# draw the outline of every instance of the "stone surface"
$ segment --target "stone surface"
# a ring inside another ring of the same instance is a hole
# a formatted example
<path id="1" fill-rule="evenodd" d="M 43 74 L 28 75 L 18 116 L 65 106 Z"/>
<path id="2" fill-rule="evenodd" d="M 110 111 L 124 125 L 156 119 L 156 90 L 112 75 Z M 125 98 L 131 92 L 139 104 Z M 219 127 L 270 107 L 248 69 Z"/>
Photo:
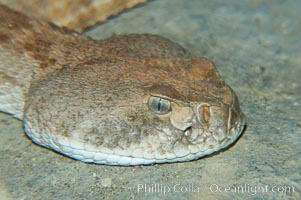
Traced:
<path id="1" fill-rule="evenodd" d="M 242 109 L 246 114 L 248 125 L 246 132 L 235 145 L 226 151 L 192 162 L 141 167 L 116 167 L 84 164 L 54 153 L 32 144 L 23 133 L 21 122 L 1 113 L 0 168 L 1 190 L 8 191 L 13 199 L 94 199 L 234 199 L 301 199 L 301 179 L 300 168 L 301 164 L 301 126 L 300 122 L 301 110 L 300 80 L 301 72 L 301 39 L 300 2 L 291 0 L 286 1 L 276 0 L 264 1 L 260 0 L 238 1 L 194 1 L 163 0 L 152 1 L 144 6 L 123 14 L 99 26 L 87 33 L 95 38 L 104 38 L 113 34 L 145 32 L 159 34 L 181 44 L 195 54 L 208 57 L 214 61 L 222 77 L 236 92 L 240 100 Z M 110 187 L 103 187 L 102 183 L 103 179 L 111 179 Z M 225 186 L 221 192 L 216 191 L 217 186 Z M 245 190 L 233 191 L 238 187 L 245 187 Z M 256 186 L 262 186 L 263 190 L 254 190 Z M 138 189 L 146 185 L 146 189 Z M 227 187 L 233 190 L 228 191 Z"/>

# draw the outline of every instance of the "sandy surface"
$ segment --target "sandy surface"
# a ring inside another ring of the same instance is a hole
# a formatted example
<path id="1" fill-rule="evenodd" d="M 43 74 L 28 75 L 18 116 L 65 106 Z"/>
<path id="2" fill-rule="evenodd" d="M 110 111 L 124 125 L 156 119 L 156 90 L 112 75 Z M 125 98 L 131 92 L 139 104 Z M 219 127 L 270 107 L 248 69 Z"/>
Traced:
<path id="1" fill-rule="evenodd" d="M 87 164 L 68 158 L 33 144 L 25 135 L 22 129 L 22 122 L 12 118 L 8 115 L 0 113 L 0 176 L 1 198 L 25 199 L 180 199 L 301 199 L 301 84 L 300 80 L 301 74 L 301 11 L 300 13 L 301 1 L 279 0 L 209 1 L 192 0 L 188 1 L 174 0 L 154 1 L 113 18 L 106 23 L 100 25 L 86 33 L 96 38 L 104 38 L 113 34 L 145 32 L 159 34 L 179 43 L 197 55 L 208 57 L 215 62 L 221 75 L 236 92 L 241 102 L 241 106 L 247 117 L 248 127 L 244 134 L 236 144 L 224 152 L 192 162 L 134 167 L 117 167 Z"/>

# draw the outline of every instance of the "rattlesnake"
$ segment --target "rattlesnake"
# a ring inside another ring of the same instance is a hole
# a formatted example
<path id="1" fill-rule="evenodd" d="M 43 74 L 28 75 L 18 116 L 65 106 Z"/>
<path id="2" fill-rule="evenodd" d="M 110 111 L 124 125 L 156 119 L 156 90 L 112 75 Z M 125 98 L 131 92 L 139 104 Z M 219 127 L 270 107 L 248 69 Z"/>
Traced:
<path id="1" fill-rule="evenodd" d="M 97 41 L 73 31 L 33 18 L 12 10 L 4 6 L 0 7 L 0 110 L 23 121 L 26 134 L 36 143 L 81 161 L 109 165 L 133 165 L 185 161 L 194 160 L 227 147 L 237 140 L 243 130 L 245 118 L 240 108 L 237 96 L 231 88 L 222 80 L 213 63 L 208 59 L 195 56 L 177 44 L 157 35 L 145 34 L 134 34 L 114 36 L 104 40 Z"/>

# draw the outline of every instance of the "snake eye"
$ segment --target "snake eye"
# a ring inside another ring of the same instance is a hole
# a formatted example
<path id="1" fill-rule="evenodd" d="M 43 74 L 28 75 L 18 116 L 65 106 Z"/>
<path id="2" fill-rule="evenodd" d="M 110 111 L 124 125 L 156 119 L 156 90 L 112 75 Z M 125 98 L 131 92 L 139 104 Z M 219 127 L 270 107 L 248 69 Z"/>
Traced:
<path id="1" fill-rule="evenodd" d="M 171 106 L 170 101 L 167 100 L 159 97 L 150 96 L 148 100 L 148 105 L 150 110 L 156 114 L 166 114 L 171 110 Z"/>

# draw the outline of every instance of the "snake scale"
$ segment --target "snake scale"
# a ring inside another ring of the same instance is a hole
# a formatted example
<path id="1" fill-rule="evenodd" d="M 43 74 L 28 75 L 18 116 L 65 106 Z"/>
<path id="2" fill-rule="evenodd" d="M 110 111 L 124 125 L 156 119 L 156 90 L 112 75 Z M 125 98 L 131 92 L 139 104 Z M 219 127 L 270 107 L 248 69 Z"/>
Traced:
<path id="1" fill-rule="evenodd" d="M 177 162 L 193 160 L 223 149 L 235 142 L 242 132 L 245 124 L 245 118 L 240 108 L 238 98 L 232 89 L 222 80 L 213 63 L 208 59 L 195 56 L 177 44 L 157 35 L 147 34 L 139 34 L 119 35 L 97 41 L 66 28 L 62 28 L 48 22 L 27 16 L 0 5 L 0 110 L 23 121 L 26 134 L 35 143 L 83 162 L 112 165 L 144 165 L 156 163 Z"/>

